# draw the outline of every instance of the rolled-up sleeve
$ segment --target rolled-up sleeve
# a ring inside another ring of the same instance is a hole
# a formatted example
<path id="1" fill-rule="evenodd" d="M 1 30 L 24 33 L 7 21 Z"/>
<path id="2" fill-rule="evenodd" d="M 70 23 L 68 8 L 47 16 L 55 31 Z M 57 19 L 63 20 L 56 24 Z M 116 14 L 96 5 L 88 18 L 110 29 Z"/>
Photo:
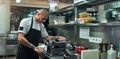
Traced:
<path id="1" fill-rule="evenodd" d="M 26 34 L 27 31 L 26 30 L 27 25 L 26 24 L 26 19 L 22 19 L 24 20 L 21 20 L 18 30 L 18 33 L 21 32 L 25 34 Z"/>

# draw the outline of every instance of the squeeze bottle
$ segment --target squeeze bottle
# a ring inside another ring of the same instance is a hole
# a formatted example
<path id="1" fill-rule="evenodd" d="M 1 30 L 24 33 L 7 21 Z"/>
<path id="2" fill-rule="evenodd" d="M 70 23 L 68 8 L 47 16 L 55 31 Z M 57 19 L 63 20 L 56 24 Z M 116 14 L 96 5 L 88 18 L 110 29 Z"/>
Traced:
<path id="1" fill-rule="evenodd" d="M 120 42 L 119 40 L 119 44 L 118 47 L 119 45 L 118 50 L 118 59 L 120 59 Z"/>
<path id="2" fill-rule="evenodd" d="M 107 59 L 116 59 L 116 52 L 117 51 L 113 50 L 113 46 L 112 44 L 110 50 L 107 51 Z"/>

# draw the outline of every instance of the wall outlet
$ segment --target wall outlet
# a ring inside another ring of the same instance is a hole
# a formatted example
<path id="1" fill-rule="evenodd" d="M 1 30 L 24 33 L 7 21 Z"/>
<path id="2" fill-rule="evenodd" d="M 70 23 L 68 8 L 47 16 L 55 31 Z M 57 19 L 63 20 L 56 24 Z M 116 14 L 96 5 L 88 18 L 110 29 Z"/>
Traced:
<path id="1" fill-rule="evenodd" d="M 89 37 L 89 42 L 100 43 L 102 42 L 102 38 L 93 37 Z"/>

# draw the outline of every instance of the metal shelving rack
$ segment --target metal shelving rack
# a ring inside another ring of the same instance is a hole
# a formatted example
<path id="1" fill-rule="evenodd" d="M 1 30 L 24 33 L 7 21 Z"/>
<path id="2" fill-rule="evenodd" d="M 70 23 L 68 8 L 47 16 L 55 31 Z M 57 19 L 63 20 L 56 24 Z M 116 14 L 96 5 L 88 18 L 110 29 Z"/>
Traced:
<path id="1" fill-rule="evenodd" d="M 112 30 L 117 30 L 118 27 L 120 27 L 120 24 L 119 23 L 89 23 L 89 24 L 78 24 L 78 23 L 75 23 L 75 24 L 57 24 L 57 25 L 49 25 L 50 27 L 54 27 L 54 28 L 62 28 L 65 29 L 65 30 L 62 31 L 65 31 L 66 30 L 66 28 L 69 28 L 70 27 L 73 28 L 73 30 L 74 32 L 73 32 L 73 36 L 74 38 L 70 38 L 70 39 L 75 39 L 73 41 L 75 42 L 76 41 L 79 42 L 79 40 L 78 39 L 80 39 L 78 38 L 78 32 L 77 32 L 79 28 L 79 27 L 88 27 L 93 29 L 95 29 L 95 28 L 101 28 L 98 31 L 100 30 L 101 32 L 106 33 L 104 30 L 107 30 L 108 28 L 115 28 L 115 29 L 110 29 L 111 32 Z M 76 21 L 77 13 L 78 11 L 77 11 L 78 8 L 81 8 L 82 9 L 82 8 L 93 7 L 93 6 L 99 6 L 99 5 L 102 5 L 105 4 L 106 7 L 108 5 L 109 2 L 111 4 L 118 1 L 118 0 L 114 0 L 114 1 L 112 0 L 97 1 L 97 0 L 91 1 L 91 2 L 85 2 L 84 4 L 83 2 L 78 2 L 78 3 L 74 4 L 74 6 L 73 6 L 74 8 L 73 9 L 74 9 L 75 17 L 74 21 Z M 106 37 L 104 38 L 105 41 L 110 37 Z M 106 28 L 106 29 L 102 30 L 102 28 Z M 108 34 L 105 34 L 105 35 L 108 35 Z M 70 36 L 72 36 L 71 34 Z M 112 34 L 109 34 L 112 35 Z M 86 40 L 85 41 L 87 42 Z M 107 4 L 107 5 L 106 4 Z M 67 29 L 68 30 L 68 29 Z M 107 39 L 106 39 L 107 38 Z M 117 39 L 117 38 L 116 38 Z M 84 40 L 83 40 L 84 41 Z M 87 43 L 88 44 L 88 43 Z M 117 43 L 116 43 L 117 44 Z M 94 45 L 93 46 L 94 46 Z"/>

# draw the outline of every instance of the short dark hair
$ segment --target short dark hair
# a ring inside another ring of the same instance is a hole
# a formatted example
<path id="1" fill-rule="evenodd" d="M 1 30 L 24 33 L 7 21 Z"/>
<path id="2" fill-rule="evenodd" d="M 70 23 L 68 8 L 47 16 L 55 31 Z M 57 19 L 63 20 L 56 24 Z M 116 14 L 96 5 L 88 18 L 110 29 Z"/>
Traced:
<path id="1" fill-rule="evenodd" d="M 49 15 L 48 11 L 45 9 L 41 9 L 37 11 L 39 12 L 37 13 L 44 12 L 48 15 Z"/>

